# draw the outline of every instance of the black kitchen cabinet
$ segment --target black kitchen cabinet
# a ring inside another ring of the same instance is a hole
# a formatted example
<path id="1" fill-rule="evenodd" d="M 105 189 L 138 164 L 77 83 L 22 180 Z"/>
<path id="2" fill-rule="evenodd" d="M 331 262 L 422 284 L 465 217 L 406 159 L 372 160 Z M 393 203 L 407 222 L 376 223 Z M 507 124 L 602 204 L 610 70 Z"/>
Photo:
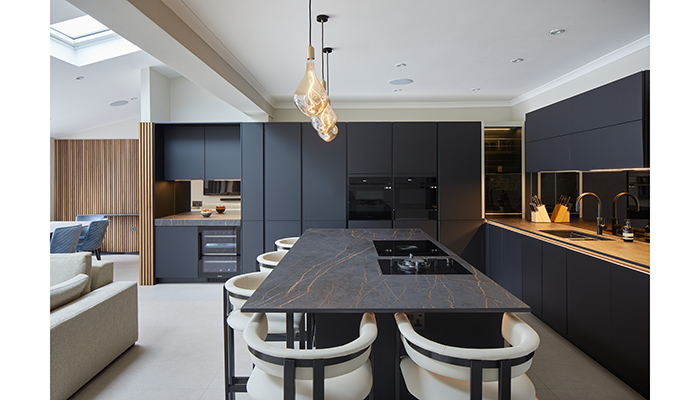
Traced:
<path id="1" fill-rule="evenodd" d="M 523 236 L 522 241 L 522 300 L 531 307 L 531 313 L 542 320 L 542 242 L 534 238 Z"/>
<path id="2" fill-rule="evenodd" d="M 522 235 L 505 229 L 489 225 L 487 228 L 487 265 L 486 274 L 500 285 L 517 297 L 522 298 L 522 279 L 523 275 L 522 264 Z"/>
<path id="3" fill-rule="evenodd" d="M 348 174 L 358 176 L 377 175 L 392 176 L 392 123 L 388 122 L 355 122 L 347 124 L 347 140 Z"/>
<path id="4" fill-rule="evenodd" d="M 204 153 L 205 159 L 204 180 L 224 180 L 241 179 L 241 155 L 240 132 L 239 125 L 213 125 L 205 126 L 204 131 Z"/>
<path id="5" fill-rule="evenodd" d="M 393 224 L 391 220 L 348 220 L 348 229 L 391 229 Z"/>
<path id="6" fill-rule="evenodd" d="M 483 220 L 469 220 L 447 221 L 439 221 L 439 241 L 449 249 L 458 255 L 479 270 L 485 273 L 485 257 L 484 253 L 485 243 L 485 233 L 487 226 L 483 224 Z"/>
<path id="7" fill-rule="evenodd" d="M 264 251 L 267 252 L 276 250 L 275 241 L 282 238 L 289 237 L 297 237 L 302 234 L 301 223 L 299 220 L 291 221 L 266 220 L 264 227 Z"/>
<path id="8" fill-rule="evenodd" d="M 240 273 L 246 273 L 256 271 L 257 260 L 257 256 L 265 252 L 264 223 L 263 221 L 242 221 L 240 230 L 239 239 L 240 264 L 239 269 Z"/>
<path id="9" fill-rule="evenodd" d="M 397 122 L 392 125 L 393 131 L 393 174 L 412 175 L 437 176 L 437 122 Z"/>
<path id="10" fill-rule="evenodd" d="M 264 169 L 265 221 L 301 221 L 301 123 L 266 123 L 264 138 Z"/>
<path id="11" fill-rule="evenodd" d="M 437 124 L 438 134 L 438 192 L 438 211 L 440 220 L 477 220 L 482 218 L 482 181 L 481 138 L 482 122 L 442 122 Z"/>
<path id="12" fill-rule="evenodd" d="M 393 228 L 416 228 L 421 229 L 427 234 L 437 239 L 438 235 L 438 222 L 435 220 L 395 220 L 393 224 Z"/>
<path id="13" fill-rule="evenodd" d="M 613 267 L 610 272 L 611 280 L 610 316 L 611 326 L 611 342 L 609 348 L 610 370 L 621 378 L 641 394 L 649 399 L 650 365 L 650 276 L 630 269 Z"/>
<path id="14" fill-rule="evenodd" d="M 606 358 L 611 350 L 611 339 L 610 332 L 611 324 L 610 313 L 611 297 L 610 276 L 611 266 L 608 262 L 572 251 L 567 251 L 567 327 L 568 339 L 578 347 L 605 365 Z"/>
<path id="15" fill-rule="evenodd" d="M 559 246 L 543 242 L 542 244 L 542 320 L 561 335 L 567 336 L 567 250 Z"/>
<path id="16" fill-rule="evenodd" d="M 155 230 L 155 275 L 156 279 L 163 282 L 194 281 L 198 280 L 199 244 L 199 238 L 198 227 L 165 227 L 157 226 Z"/>
<path id="17" fill-rule="evenodd" d="M 531 112 L 526 115 L 526 173 L 548 170 L 585 170 L 605 168 L 618 168 L 649 167 L 649 71 L 643 71 Z"/>
<path id="18" fill-rule="evenodd" d="M 241 173 L 241 219 L 244 221 L 263 221 L 264 217 L 264 198 L 263 193 L 264 187 L 263 183 L 264 159 L 264 135 L 263 137 L 264 128 L 262 123 L 245 123 L 240 126 L 241 146 L 242 150 L 241 155 L 242 168 Z"/>
<path id="19" fill-rule="evenodd" d="M 163 171 L 165 180 L 200 180 L 205 178 L 205 158 L 204 127 L 200 125 L 171 125 L 165 127 L 163 131 Z"/>
<path id="20" fill-rule="evenodd" d="M 345 220 L 347 215 L 346 154 L 346 137 L 347 123 L 340 123 L 336 125 L 339 131 L 337 137 L 329 143 L 323 141 L 310 123 L 303 123 L 302 128 L 302 194 L 302 220 L 307 221 L 332 221 Z"/>

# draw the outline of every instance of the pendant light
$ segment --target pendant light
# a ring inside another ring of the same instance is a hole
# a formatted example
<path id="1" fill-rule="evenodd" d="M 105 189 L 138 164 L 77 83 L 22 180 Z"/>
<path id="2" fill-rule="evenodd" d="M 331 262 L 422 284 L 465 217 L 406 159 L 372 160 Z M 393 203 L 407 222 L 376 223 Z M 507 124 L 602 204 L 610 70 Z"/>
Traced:
<path id="1" fill-rule="evenodd" d="M 314 63 L 315 51 L 311 43 L 311 0 L 309 0 L 309 44 L 307 48 L 307 55 L 306 70 L 303 78 L 296 90 L 294 94 L 294 102 L 297 108 L 307 117 L 314 117 L 320 115 L 330 102 L 326 91 L 316 75 Z"/>
<path id="2" fill-rule="evenodd" d="M 338 130 L 336 125 L 337 121 L 337 117 L 334 111 L 330 105 L 330 99 L 328 104 L 320 114 L 311 118 L 312 125 L 322 139 L 327 142 L 331 141 L 337 136 Z M 321 23 L 322 27 L 322 84 L 327 93 L 329 92 L 325 78 L 328 74 L 328 56 L 332 51 L 333 49 L 329 47 L 325 47 L 325 42 L 324 23 L 328 21 L 328 15 L 317 15 L 317 21 Z"/>

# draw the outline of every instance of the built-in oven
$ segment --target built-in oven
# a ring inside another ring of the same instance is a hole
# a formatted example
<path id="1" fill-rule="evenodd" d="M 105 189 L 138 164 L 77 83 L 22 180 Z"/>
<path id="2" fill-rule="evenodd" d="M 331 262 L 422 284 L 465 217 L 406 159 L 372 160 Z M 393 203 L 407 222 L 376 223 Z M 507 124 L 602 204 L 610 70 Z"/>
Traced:
<path id="1" fill-rule="evenodd" d="M 394 198 L 395 220 L 437 220 L 437 178 L 433 177 L 394 177 Z"/>
<path id="2" fill-rule="evenodd" d="M 349 177 L 349 183 L 348 212 L 348 219 L 358 221 L 377 220 L 388 221 L 392 221 L 393 203 L 392 186 L 390 177 Z"/>

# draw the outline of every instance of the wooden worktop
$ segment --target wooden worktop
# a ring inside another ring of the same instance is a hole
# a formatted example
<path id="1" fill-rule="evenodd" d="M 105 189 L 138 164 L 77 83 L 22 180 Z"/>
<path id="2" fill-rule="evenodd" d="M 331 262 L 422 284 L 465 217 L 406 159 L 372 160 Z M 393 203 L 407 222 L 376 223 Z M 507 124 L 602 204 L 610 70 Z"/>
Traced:
<path id="1" fill-rule="evenodd" d="M 489 313 L 529 311 L 530 307 L 491 279 L 427 235 L 421 229 L 308 229 L 256 290 L 242 308 L 243 312 L 329 312 L 338 313 L 377 312 L 382 313 L 404 311 Z M 381 273 L 373 240 L 431 240 L 449 255 L 464 265 L 473 274 L 431 275 L 385 275 Z"/>
<path id="2" fill-rule="evenodd" d="M 650 273 L 650 243 L 644 241 L 637 238 L 631 243 L 624 242 L 621 237 L 613 236 L 608 232 L 604 232 L 603 237 L 614 240 L 599 241 L 593 240 L 571 240 L 540 232 L 540 230 L 575 230 L 595 234 L 595 222 L 583 221 L 573 221 L 569 223 L 537 223 L 516 217 L 488 217 L 486 223 L 552 243 L 611 262 L 646 273 Z"/>

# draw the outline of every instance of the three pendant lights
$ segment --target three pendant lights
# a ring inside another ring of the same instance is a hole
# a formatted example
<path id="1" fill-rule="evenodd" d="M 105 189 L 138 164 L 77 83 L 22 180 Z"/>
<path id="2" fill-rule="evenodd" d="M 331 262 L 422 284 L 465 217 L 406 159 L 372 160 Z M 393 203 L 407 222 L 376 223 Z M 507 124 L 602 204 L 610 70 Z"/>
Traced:
<path id="1" fill-rule="evenodd" d="M 309 44 L 307 48 L 307 53 L 306 70 L 303 78 L 294 93 L 294 102 L 296 106 L 303 114 L 311 119 L 312 125 L 322 139 L 327 142 L 331 141 L 337 136 L 338 130 L 336 125 L 337 121 L 337 117 L 330 105 L 330 99 L 328 95 L 328 88 L 325 80 L 319 80 L 316 74 L 314 61 L 315 57 L 315 50 L 311 43 L 311 0 L 309 0 Z M 323 24 L 328 21 L 328 15 L 318 15 L 316 20 L 322 24 L 322 76 L 326 75 L 325 74 L 323 62 L 325 54 L 327 60 L 328 53 L 332 52 L 332 48 L 323 47 L 324 35 L 323 28 Z M 327 62 L 325 66 L 327 69 Z"/>

